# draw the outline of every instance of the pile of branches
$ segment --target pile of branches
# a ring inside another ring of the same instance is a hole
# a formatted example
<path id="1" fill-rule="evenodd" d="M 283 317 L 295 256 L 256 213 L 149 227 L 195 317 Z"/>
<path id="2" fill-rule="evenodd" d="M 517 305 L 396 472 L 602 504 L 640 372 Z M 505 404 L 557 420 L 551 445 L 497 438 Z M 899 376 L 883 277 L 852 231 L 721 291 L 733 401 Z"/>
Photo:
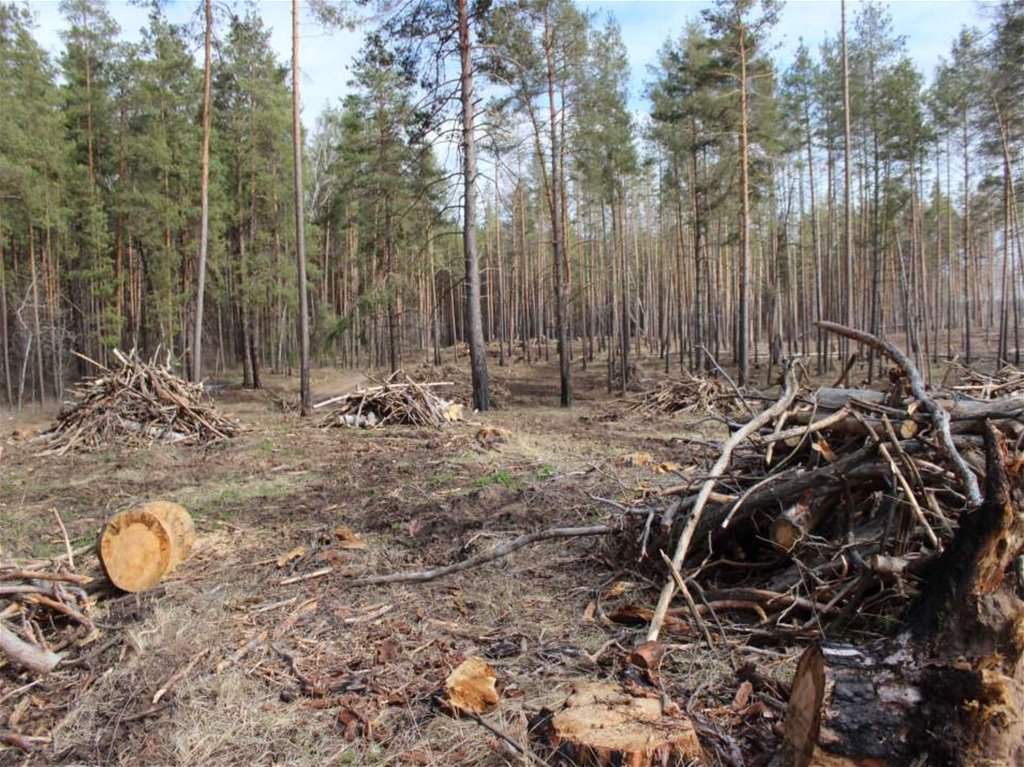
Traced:
<path id="1" fill-rule="evenodd" d="M 963 519 L 982 504 L 981 489 L 994 466 L 1013 475 L 1018 469 L 1024 437 L 1024 398 L 1014 395 L 967 402 L 954 391 L 929 393 L 912 362 L 894 346 L 840 327 L 856 340 L 875 343 L 897 363 L 890 392 L 840 389 L 800 390 L 792 369 L 780 400 L 742 425 L 691 474 L 695 480 L 662 489 L 654 502 L 632 508 L 634 554 L 666 580 L 656 610 L 633 610 L 628 617 L 650 620 L 654 637 L 663 626 L 703 632 L 710 643 L 713 629 L 771 642 L 838 636 L 872 638 L 895 634 L 929 570 L 956 541 Z M 668 608 L 677 588 L 686 598 L 686 607 Z"/>
<path id="2" fill-rule="evenodd" d="M 1008 365 L 992 374 L 987 374 L 958 364 L 956 367 L 959 374 L 960 383 L 951 388 L 963 396 L 973 399 L 988 400 L 1015 395 L 1019 397 L 1024 397 L 1024 372 L 1012 366 Z"/>
<path id="3" fill-rule="evenodd" d="M 219 415 L 200 384 L 189 383 L 175 375 L 170 368 L 169 354 L 163 363 L 158 361 L 159 352 L 148 362 L 140 358 L 134 349 L 126 355 L 115 348 L 112 353 L 121 367 L 110 368 L 91 361 L 103 371 L 101 375 L 87 379 L 74 391 L 75 401 L 63 409 L 52 426 L 36 438 L 48 445 L 39 455 L 63 454 L 72 449 L 87 451 L 108 448 L 113 445 L 146 446 L 159 442 L 195 445 L 233 437 L 240 431 L 237 422 Z"/>
<path id="4" fill-rule="evenodd" d="M 462 419 L 463 406 L 453 400 L 444 399 L 433 392 L 435 388 L 452 386 L 451 382 L 415 382 L 402 371 L 397 371 L 379 385 L 328 399 L 314 405 L 314 409 L 333 406 L 330 412 L 320 423 L 320 427 L 355 427 L 372 428 L 391 425 L 403 425 L 440 427 Z"/>
<path id="5" fill-rule="evenodd" d="M 441 365 L 421 364 L 408 371 L 408 375 L 413 379 L 419 381 L 442 381 L 452 382 L 444 387 L 445 394 L 448 399 L 470 405 L 473 401 L 473 389 L 470 371 L 453 363 L 446 363 Z M 492 409 L 500 409 L 506 406 L 511 394 L 494 370 L 490 379 L 490 405 Z"/>
<path id="6" fill-rule="evenodd" d="M 96 632 L 88 613 L 90 601 L 84 587 L 93 579 L 66 569 L 54 569 L 48 563 L 0 563 L 0 660 L 6 659 L 37 675 L 48 673 L 62 660 L 64 651 Z"/>
<path id="7" fill-rule="evenodd" d="M 710 414 L 731 415 L 744 410 L 747 405 L 739 390 L 716 378 L 699 376 L 687 372 L 676 378 L 660 382 L 651 388 L 628 397 L 626 407 L 628 411 L 648 416 L 670 414 Z"/>

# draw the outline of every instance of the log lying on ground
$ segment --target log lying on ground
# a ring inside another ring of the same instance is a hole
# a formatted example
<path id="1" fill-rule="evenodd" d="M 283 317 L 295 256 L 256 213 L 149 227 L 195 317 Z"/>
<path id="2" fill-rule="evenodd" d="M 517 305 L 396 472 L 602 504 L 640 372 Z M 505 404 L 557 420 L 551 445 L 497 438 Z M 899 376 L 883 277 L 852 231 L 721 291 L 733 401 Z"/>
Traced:
<path id="1" fill-rule="evenodd" d="M 447 400 L 434 393 L 435 388 L 451 386 L 451 382 L 415 382 L 401 371 L 397 371 L 385 380 L 381 385 L 334 397 L 314 405 L 315 409 L 333 406 L 330 412 L 320 423 L 321 427 L 344 426 L 370 428 L 392 425 L 406 425 L 440 427 L 463 418 L 463 405 L 453 400 Z"/>
<path id="2" fill-rule="evenodd" d="M 156 355 L 148 362 L 139 358 L 135 349 L 125 354 L 116 349 L 111 351 L 121 367 L 109 369 L 100 365 L 103 374 L 82 382 L 75 392 L 76 400 L 61 412 L 53 425 L 34 439 L 47 445 L 40 455 L 63 454 L 72 449 L 88 451 L 119 446 L 147 446 L 157 442 L 191 444 L 203 444 L 235 436 L 239 430 L 237 422 L 219 415 L 200 384 L 189 383 L 173 374 L 168 362 L 159 363 Z"/>
<path id="3" fill-rule="evenodd" d="M 109 520 L 101 533 L 98 548 L 101 562 L 108 577 L 117 588 L 129 592 L 138 592 L 152 587 L 186 559 L 195 542 L 195 528 L 189 513 L 179 505 L 160 501 L 148 503 L 119 513 Z"/>
<path id="4" fill-rule="evenodd" d="M 581 767 L 612 767 L 616 765 L 631 767 L 681 767 L 695 763 L 704 764 L 704 755 L 692 721 L 681 714 L 664 712 L 660 697 L 640 697 L 625 691 L 619 685 L 602 683 L 582 683 L 577 685 L 558 712 L 542 712 L 531 732 L 538 750 L 549 764 L 574 765 Z"/>

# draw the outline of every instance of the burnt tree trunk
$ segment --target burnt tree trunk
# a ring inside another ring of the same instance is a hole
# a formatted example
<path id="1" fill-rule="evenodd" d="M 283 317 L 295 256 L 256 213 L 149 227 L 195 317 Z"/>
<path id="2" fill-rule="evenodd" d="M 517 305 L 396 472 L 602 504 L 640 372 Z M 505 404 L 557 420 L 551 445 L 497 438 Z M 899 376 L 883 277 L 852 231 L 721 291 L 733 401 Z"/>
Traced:
<path id="1" fill-rule="evenodd" d="M 812 681 L 821 687 L 824 703 L 819 712 L 813 710 L 815 696 L 793 694 L 786 719 L 796 722 L 813 721 L 820 712 L 820 727 L 814 735 L 815 749 L 796 741 L 806 730 L 795 726 L 787 735 L 782 764 L 878 764 L 1007 765 L 1024 763 L 1024 606 L 1020 587 L 1005 576 L 1024 547 L 1024 463 L 1008 457 L 1004 439 L 993 427 L 986 429 L 986 488 L 984 504 L 964 517 L 950 547 L 923 572 L 923 588 L 907 619 L 907 629 L 896 638 L 861 647 L 829 645 L 822 648 L 825 672 Z M 801 663 L 793 691 L 806 689 L 813 664 Z"/>

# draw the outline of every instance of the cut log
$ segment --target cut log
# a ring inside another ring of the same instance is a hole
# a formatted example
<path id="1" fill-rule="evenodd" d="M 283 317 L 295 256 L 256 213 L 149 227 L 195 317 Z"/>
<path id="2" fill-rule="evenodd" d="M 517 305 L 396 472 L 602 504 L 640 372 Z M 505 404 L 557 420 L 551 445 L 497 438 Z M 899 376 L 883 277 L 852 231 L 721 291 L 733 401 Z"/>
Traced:
<path id="1" fill-rule="evenodd" d="M 822 516 L 822 510 L 820 506 L 811 502 L 813 490 L 808 489 L 801 497 L 797 503 L 783 511 L 773 522 L 771 528 L 771 536 L 773 541 L 785 551 L 792 551 L 814 528 Z"/>
<path id="2" fill-rule="evenodd" d="M 694 763 L 706 763 L 693 723 L 683 715 L 664 713 L 659 697 L 638 697 L 625 692 L 619 685 L 587 682 L 577 685 L 559 712 L 549 715 L 542 725 L 533 730 L 542 751 L 548 751 L 547 758 L 550 763 L 576 765 L 580 767 L 680 767 Z"/>
<path id="3" fill-rule="evenodd" d="M 48 674 L 60 662 L 62 655 L 49 651 L 22 640 L 2 622 L 0 622 L 0 653 L 14 663 L 38 675 Z"/>
<path id="4" fill-rule="evenodd" d="M 195 530 L 193 522 L 187 511 L 179 505 L 165 502 L 151 502 L 115 515 L 104 527 L 99 540 L 99 556 L 109 579 L 119 589 L 129 592 L 136 592 L 151 588 L 186 559 L 195 542 Z"/>

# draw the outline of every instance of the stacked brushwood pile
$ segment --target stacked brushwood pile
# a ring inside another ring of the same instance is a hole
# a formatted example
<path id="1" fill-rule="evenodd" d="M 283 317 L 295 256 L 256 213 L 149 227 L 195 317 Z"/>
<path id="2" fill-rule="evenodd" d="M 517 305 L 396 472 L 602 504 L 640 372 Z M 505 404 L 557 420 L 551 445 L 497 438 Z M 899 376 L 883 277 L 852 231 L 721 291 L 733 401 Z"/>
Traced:
<path id="1" fill-rule="evenodd" d="M 962 387 L 933 393 L 926 390 L 920 373 L 899 349 L 862 332 L 824 322 L 823 328 L 875 347 L 896 362 L 889 392 L 839 389 L 800 390 L 792 370 L 779 400 L 735 429 L 690 481 L 663 489 L 653 504 L 646 498 L 633 509 L 632 554 L 657 571 L 665 584 L 653 611 L 632 604 L 610 618 L 649 623 L 648 640 L 656 640 L 663 630 L 693 635 L 717 647 L 735 642 L 784 644 L 825 643 L 816 663 L 806 662 L 794 689 L 812 690 L 797 714 L 814 723 L 809 747 L 853 760 L 882 759 L 884 764 L 908 764 L 923 753 L 942 764 L 1020 763 L 1024 756 L 1024 416 L 1024 392 L 985 380 L 969 400 Z M 671 604 L 677 592 L 684 598 L 681 607 Z M 835 640 L 859 643 L 837 647 Z"/>
<path id="2" fill-rule="evenodd" d="M 730 415 L 744 411 L 746 404 L 740 393 L 717 378 L 698 376 L 685 371 L 680 377 L 660 382 L 652 388 L 628 396 L 626 407 L 628 411 L 648 416 L 671 414 L 712 414 Z"/>
<path id="3" fill-rule="evenodd" d="M 53 568 L 49 562 L 9 563 L 0 562 L 0 661 L 6 660 L 37 675 L 47 674 L 62 660 L 64 650 L 91 636 L 96 629 L 88 615 L 91 602 L 83 587 L 91 582 L 91 578 L 66 569 Z"/>
<path id="4" fill-rule="evenodd" d="M 959 374 L 959 383 L 951 388 L 964 396 L 976 399 L 986 400 L 1016 395 L 1024 395 L 1024 372 L 1012 366 L 1006 366 L 992 374 L 987 374 L 959 365 L 952 369 Z"/>
<path id="5" fill-rule="evenodd" d="M 315 405 L 315 409 L 333 406 L 330 412 L 319 424 L 323 427 L 336 427 L 341 426 L 371 428 L 392 425 L 403 425 L 440 427 L 462 419 L 463 406 L 456 401 L 443 398 L 434 393 L 433 389 L 451 386 L 451 382 L 417 382 L 398 370 L 379 385 L 328 399 Z"/>
<path id="6" fill-rule="evenodd" d="M 443 381 L 452 383 L 444 385 L 444 394 L 447 399 L 469 405 L 473 402 L 473 389 L 470 371 L 452 362 L 440 365 L 421 364 L 407 371 L 409 377 L 417 381 Z M 491 373 L 490 384 L 490 405 L 492 409 L 501 409 L 506 406 L 510 395 L 508 388 L 502 382 L 500 369 Z"/>
<path id="7" fill-rule="evenodd" d="M 161 364 L 157 359 L 159 352 L 148 362 L 140 358 L 135 350 L 125 354 L 116 349 L 112 352 L 121 367 L 111 369 L 93 362 L 103 371 L 101 375 L 85 380 L 74 392 L 76 399 L 60 413 L 52 427 L 36 438 L 47 446 L 39 455 L 63 454 L 72 449 L 87 451 L 108 448 L 115 445 L 146 446 L 159 442 L 195 445 L 233 437 L 240 431 L 237 422 L 219 414 L 199 384 L 188 383 L 171 372 L 168 359 Z"/>

